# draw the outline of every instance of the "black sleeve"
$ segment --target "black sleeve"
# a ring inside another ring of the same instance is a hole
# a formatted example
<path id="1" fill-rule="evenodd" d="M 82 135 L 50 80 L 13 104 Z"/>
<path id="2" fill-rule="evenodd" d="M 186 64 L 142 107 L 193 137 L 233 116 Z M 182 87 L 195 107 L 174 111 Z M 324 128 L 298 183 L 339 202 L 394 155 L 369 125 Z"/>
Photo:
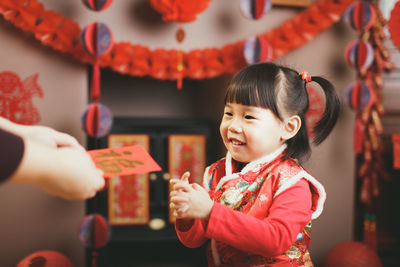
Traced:
<path id="1" fill-rule="evenodd" d="M 15 135 L 4 130 L 0 129 L 0 183 L 4 181 L 12 175 L 19 165 L 22 159 L 24 151 L 24 143 L 21 137 Z"/>

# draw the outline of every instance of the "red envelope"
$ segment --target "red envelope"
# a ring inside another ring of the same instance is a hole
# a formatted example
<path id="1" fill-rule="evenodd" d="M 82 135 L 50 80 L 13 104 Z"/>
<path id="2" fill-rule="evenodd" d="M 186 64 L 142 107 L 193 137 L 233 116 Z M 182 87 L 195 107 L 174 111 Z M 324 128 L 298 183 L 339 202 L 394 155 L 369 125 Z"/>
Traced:
<path id="1" fill-rule="evenodd" d="M 140 145 L 135 145 L 131 146 L 127 146 L 114 148 L 100 149 L 95 150 L 87 151 L 92 158 L 97 167 L 104 172 L 104 177 L 107 178 L 114 176 L 121 176 L 141 173 L 145 173 L 155 171 L 160 171 L 161 168 L 148 153 L 147 151 L 143 149 Z"/>

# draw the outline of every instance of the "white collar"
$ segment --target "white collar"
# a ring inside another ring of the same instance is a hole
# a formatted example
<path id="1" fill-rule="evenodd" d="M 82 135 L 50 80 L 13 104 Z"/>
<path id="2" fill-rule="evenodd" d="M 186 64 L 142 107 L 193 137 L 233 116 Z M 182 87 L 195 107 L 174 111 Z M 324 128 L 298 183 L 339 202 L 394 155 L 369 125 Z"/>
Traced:
<path id="1" fill-rule="evenodd" d="M 261 163 L 266 163 L 270 162 L 280 155 L 287 147 L 286 143 L 284 144 L 274 151 L 257 159 L 250 162 L 246 164 L 244 168 L 240 171 L 241 175 L 251 170 Z M 226 176 L 232 175 L 232 157 L 228 150 L 226 157 L 226 159 L 225 166 Z"/>

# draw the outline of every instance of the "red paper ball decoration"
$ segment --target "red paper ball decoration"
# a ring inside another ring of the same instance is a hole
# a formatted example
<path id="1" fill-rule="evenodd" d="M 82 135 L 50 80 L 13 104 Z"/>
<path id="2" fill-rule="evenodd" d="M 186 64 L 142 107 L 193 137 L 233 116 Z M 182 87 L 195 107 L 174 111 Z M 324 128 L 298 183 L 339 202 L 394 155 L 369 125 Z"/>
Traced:
<path id="1" fill-rule="evenodd" d="M 331 249 L 325 257 L 323 267 L 383 267 L 382 263 L 379 257 L 376 252 L 363 243 L 355 241 L 347 241 L 338 244 Z"/>
<path id="2" fill-rule="evenodd" d="M 106 9 L 111 5 L 112 1 L 113 0 L 83 0 L 83 3 L 90 9 L 94 11 L 102 11 Z"/>
<path id="3" fill-rule="evenodd" d="M 246 60 L 247 64 L 253 64 L 258 62 L 262 62 L 270 60 L 272 57 L 272 48 L 267 41 L 257 36 L 255 37 L 251 37 L 247 39 L 243 47 L 243 51 L 245 60 Z"/>
<path id="4" fill-rule="evenodd" d="M 44 251 L 39 251 L 31 254 L 27 256 L 18 263 L 16 267 L 73 267 L 75 266 L 68 257 L 56 251 L 46 250 L 42 250 Z"/>
<path id="5" fill-rule="evenodd" d="M 400 48 L 400 1 L 397 1 L 391 12 L 390 18 L 389 18 L 388 22 L 388 26 L 392 41 L 396 45 L 399 50 Z"/>
<path id="6" fill-rule="evenodd" d="M 366 70 L 370 67 L 373 62 L 374 58 L 373 49 L 371 45 L 367 42 L 363 41 L 354 41 L 347 45 L 345 52 L 345 58 L 347 63 L 359 71 L 362 72 Z"/>
<path id="7" fill-rule="evenodd" d="M 153 8 L 162 15 L 162 19 L 165 21 L 191 22 L 196 20 L 196 16 L 207 8 L 211 0 L 197 0 L 193 1 L 181 0 L 150 0 L 150 3 Z"/>
<path id="8" fill-rule="evenodd" d="M 240 3 L 240 9 L 243 15 L 247 18 L 255 20 L 260 18 L 265 14 L 270 11 L 271 7 L 271 0 L 241 0 Z"/>
<path id="9" fill-rule="evenodd" d="M 84 245 L 89 248 L 98 249 L 106 245 L 111 235 L 110 226 L 108 222 L 102 215 L 98 214 L 90 214 L 83 218 L 79 226 L 79 238 Z"/>
<path id="10" fill-rule="evenodd" d="M 370 28 L 373 24 L 375 21 L 376 17 L 376 13 L 374 9 L 370 4 L 365 1 L 358 1 L 348 7 L 343 16 L 346 23 L 354 29 L 357 30 L 366 30 Z"/>
<path id="11" fill-rule="evenodd" d="M 355 82 L 345 90 L 345 101 L 349 106 L 351 108 L 357 111 L 362 111 L 366 108 L 372 105 L 373 102 L 375 98 L 374 99 L 374 94 L 371 88 L 364 83 L 362 82 Z"/>
<path id="12" fill-rule="evenodd" d="M 104 105 L 99 103 L 92 103 L 85 109 L 81 116 L 81 121 L 82 129 L 90 136 L 94 138 L 99 138 L 103 137 L 108 134 L 111 129 L 113 122 L 113 117 L 112 113 L 110 109 Z"/>
<path id="13" fill-rule="evenodd" d="M 111 30 L 103 23 L 93 22 L 84 28 L 81 33 L 81 40 L 84 47 L 89 54 L 96 56 L 100 56 L 110 51 L 112 47 L 113 43 L 113 38 Z"/>

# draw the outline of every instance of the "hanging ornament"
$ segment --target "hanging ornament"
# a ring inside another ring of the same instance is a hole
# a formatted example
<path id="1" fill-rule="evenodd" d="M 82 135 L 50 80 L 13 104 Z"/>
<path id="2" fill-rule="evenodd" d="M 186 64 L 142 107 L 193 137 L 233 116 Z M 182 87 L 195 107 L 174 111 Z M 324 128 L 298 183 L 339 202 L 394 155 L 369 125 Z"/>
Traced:
<path id="1" fill-rule="evenodd" d="M 106 245 L 111 235 L 111 229 L 109 224 L 106 218 L 99 214 L 91 214 L 84 217 L 80 223 L 79 228 L 79 238 L 82 243 L 88 248 L 99 249 Z"/>
<path id="2" fill-rule="evenodd" d="M 92 76 L 91 101 L 100 101 L 100 68 L 98 62 L 98 57 L 109 52 L 113 45 L 113 39 L 111 30 L 103 23 L 93 22 L 84 28 L 81 33 L 81 40 L 84 47 L 88 53 L 94 57 L 94 61 L 93 65 Z"/>
<path id="3" fill-rule="evenodd" d="M 185 38 L 185 32 L 180 24 L 176 33 L 176 39 L 179 45 L 179 47 L 177 50 L 177 87 L 179 90 L 182 89 L 183 72 L 184 68 L 183 61 L 183 52 L 181 48 L 181 44 Z"/>
<path id="4" fill-rule="evenodd" d="M 79 238 L 84 245 L 88 248 L 92 249 L 91 254 L 92 254 L 91 263 L 91 267 L 97 267 L 97 259 L 99 255 L 98 249 L 99 249 L 105 246 L 109 240 L 111 235 L 111 228 L 106 218 L 99 214 L 91 214 L 84 217 L 80 223 L 79 228 Z"/>
<path id="5" fill-rule="evenodd" d="M 102 55 L 110 51 L 112 47 L 113 43 L 113 38 L 111 30 L 104 24 L 97 22 L 93 22 L 84 28 L 81 33 L 81 40 L 83 45 L 87 52 L 93 56 L 97 57 Z"/>
<path id="6" fill-rule="evenodd" d="M 372 46 L 367 42 L 363 41 L 359 40 L 361 41 L 353 41 L 349 44 L 347 46 L 345 52 L 345 56 L 346 62 L 357 70 L 362 73 L 366 71 L 371 65 L 374 60 L 374 54 Z"/>
<path id="7" fill-rule="evenodd" d="M 260 18 L 268 12 L 270 11 L 271 7 L 271 0 L 241 0 L 240 3 L 240 8 L 241 12 L 246 18 L 256 20 Z"/>
<path id="8" fill-rule="evenodd" d="M 112 113 L 110 109 L 104 105 L 99 103 L 92 103 L 87 106 L 81 116 L 81 126 L 84 131 L 90 136 L 94 138 L 99 138 L 103 137 L 108 134 L 111 129 L 113 122 L 113 117 Z"/>
<path id="9" fill-rule="evenodd" d="M 343 16 L 344 16 L 344 21 L 351 27 L 356 30 L 360 31 L 367 30 L 372 26 L 375 21 L 376 17 L 376 13 L 374 9 L 370 4 L 365 1 L 358 1 L 348 7 Z"/>
<path id="10" fill-rule="evenodd" d="M 391 12 L 390 17 L 388 21 L 388 27 L 393 43 L 398 47 L 396 48 L 400 49 L 400 1 L 397 1 Z"/>
<path id="11" fill-rule="evenodd" d="M 42 251 L 38 251 L 31 254 L 30 254 L 21 260 L 16 266 L 17 267 L 50 267 L 54 266 L 65 267 L 73 267 L 75 266 L 68 257 L 59 252 L 50 250 L 44 250 Z"/>
<path id="12" fill-rule="evenodd" d="M 360 82 L 355 82 L 345 90 L 345 101 L 349 106 L 351 108 L 357 111 L 361 112 L 368 107 L 372 105 L 374 98 L 374 94 L 370 87 L 365 84 L 366 83 Z"/>
<path id="13" fill-rule="evenodd" d="M 86 6 L 90 9 L 94 11 L 102 11 L 106 9 L 111 5 L 112 1 L 113 0 L 82 0 L 85 5 Z"/>
<path id="14" fill-rule="evenodd" d="M 162 15 L 162 19 L 169 22 L 173 21 L 184 22 L 191 22 L 196 20 L 196 16 L 207 8 L 211 0 L 198 0 L 194 1 L 180 0 L 150 0 L 150 3 L 153 8 Z"/>
<path id="15" fill-rule="evenodd" d="M 251 37 L 247 39 L 243 47 L 243 51 L 244 57 L 248 65 L 253 64 L 258 62 L 262 62 L 269 61 L 272 57 L 272 48 L 267 41 L 266 41 L 262 38 L 258 36 L 254 36 L 256 37 Z"/>

